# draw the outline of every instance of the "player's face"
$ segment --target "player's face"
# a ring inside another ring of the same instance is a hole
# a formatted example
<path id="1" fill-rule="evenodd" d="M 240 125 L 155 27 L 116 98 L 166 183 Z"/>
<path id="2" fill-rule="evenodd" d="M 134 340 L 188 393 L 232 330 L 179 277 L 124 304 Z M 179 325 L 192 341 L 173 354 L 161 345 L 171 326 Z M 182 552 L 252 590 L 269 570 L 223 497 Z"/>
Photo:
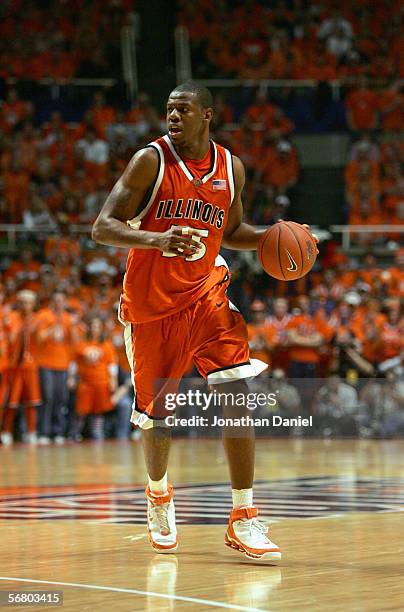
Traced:
<path id="1" fill-rule="evenodd" d="M 181 92 L 173 92 L 170 96 L 167 103 L 167 113 L 166 117 L 168 133 L 174 145 L 181 145 L 194 143 L 198 139 L 209 124 L 212 112 L 211 109 L 203 109 L 200 105 L 195 95 L 191 93 Z"/>

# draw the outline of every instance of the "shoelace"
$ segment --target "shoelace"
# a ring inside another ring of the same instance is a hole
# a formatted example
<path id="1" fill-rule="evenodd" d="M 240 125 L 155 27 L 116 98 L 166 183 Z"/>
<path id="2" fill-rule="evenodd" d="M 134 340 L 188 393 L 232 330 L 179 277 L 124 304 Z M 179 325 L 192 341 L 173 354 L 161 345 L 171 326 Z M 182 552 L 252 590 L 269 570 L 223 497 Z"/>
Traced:
<path id="1" fill-rule="evenodd" d="M 168 508 L 169 504 L 165 504 L 161 505 L 153 505 L 151 510 L 155 515 L 159 524 L 159 527 L 161 532 L 165 531 L 169 532 L 171 531 L 169 526 L 168 517 Z"/>
<path id="2" fill-rule="evenodd" d="M 252 519 L 248 519 L 244 522 L 249 522 L 249 534 L 252 535 L 265 535 L 269 532 L 269 527 L 263 522 L 257 519 L 258 518 L 254 518 Z"/>

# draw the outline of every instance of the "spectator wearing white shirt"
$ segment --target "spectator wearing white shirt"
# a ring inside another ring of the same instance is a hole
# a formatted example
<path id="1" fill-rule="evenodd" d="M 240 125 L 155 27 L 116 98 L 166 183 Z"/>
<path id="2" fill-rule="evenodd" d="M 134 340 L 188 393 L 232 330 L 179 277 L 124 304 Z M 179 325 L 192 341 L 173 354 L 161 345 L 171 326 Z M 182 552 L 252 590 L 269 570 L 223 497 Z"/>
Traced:
<path id="1" fill-rule="evenodd" d="M 366 133 L 361 136 L 361 138 L 353 144 L 350 150 L 349 155 L 349 161 L 356 161 L 365 159 L 376 163 L 380 161 L 380 152 L 378 144 L 374 142 L 370 139 L 369 134 Z"/>
<path id="2" fill-rule="evenodd" d="M 335 32 L 328 37 L 326 45 L 328 51 L 334 55 L 335 55 L 338 61 L 341 61 L 351 48 L 352 44 L 352 38 L 347 35 L 346 31 L 342 27 L 338 27 Z"/>
<path id="3" fill-rule="evenodd" d="M 314 403 L 315 420 L 316 424 L 320 429 L 324 436 L 336 435 L 349 433 L 351 435 L 357 433 L 357 425 L 355 417 L 359 409 L 358 395 L 355 388 L 341 380 L 338 374 L 331 374 L 324 385 L 317 392 Z"/>
<path id="4" fill-rule="evenodd" d="M 329 18 L 324 20 L 321 24 L 318 31 L 318 37 L 325 39 L 335 33 L 338 29 L 343 31 L 345 35 L 349 38 L 353 38 L 353 29 L 351 23 L 346 19 L 342 15 L 340 9 L 334 9 L 332 16 Z"/>
<path id="5" fill-rule="evenodd" d="M 109 191 L 104 181 L 100 181 L 96 189 L 92 191 L 85 197 L 84 202 L 84 212 L 81 216 L 82 220 L 90 222 L 93 222 L 99 213 L 107 197 L 108 197 Z"/>
<path id="6" fill-rule="evenodd" d="M 104 140 L 97 138 L 94 130 L 88 129 L 86 137 L 79 140 L 77 144 L 78 149 L 82 151 L 85 161 L 98 165 L 107 164 L 109 157 L 109 150 L 108 143 Z"/>
<path id="7" fill-rule="evenodd" d="M 44 201 L 40 197 L 33 195 L 28 209 L 23 212 L 23 223 L 26 228 L 38 230 L 39 229 L 53 230 L 57 228 L 57 224 Z"/>

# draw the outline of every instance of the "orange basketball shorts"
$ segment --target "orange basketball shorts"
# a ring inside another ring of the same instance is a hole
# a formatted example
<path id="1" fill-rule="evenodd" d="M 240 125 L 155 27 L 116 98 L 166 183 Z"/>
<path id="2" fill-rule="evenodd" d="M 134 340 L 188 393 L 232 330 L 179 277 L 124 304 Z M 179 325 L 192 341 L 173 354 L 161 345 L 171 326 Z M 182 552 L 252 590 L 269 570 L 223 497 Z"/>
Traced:
<path id="1" fill-rule="evenodd" d="M 111 394 L 108 384 L 90 384 L 81 380 L 77 387 L 75 408 L 76 412 L 79 416 L 85 416 L 91 414 L 101 414 L 107 412 L 112 409 Z"/>
<path id="2" fill-rule="evenodd" d="M 249 358 L 248 336 L 246 324 L 241 314 L 229 300 L 225 292 L 229 282 L 222 282 L 214 287 L 205 295 L 195 303 L 179 312 L 164 318 L 145 323 L 125 323 L 125 343 L 128 360 L 131 365 L 135 396 L 131 421 L 144 429 L 148 429 L 167 416 L 161 400 L 167 392 L 175 393 L 181 379 L 192 361 L 202 376 L 212 385 L 253 377 L 266 368 L 266 364 Z"/>

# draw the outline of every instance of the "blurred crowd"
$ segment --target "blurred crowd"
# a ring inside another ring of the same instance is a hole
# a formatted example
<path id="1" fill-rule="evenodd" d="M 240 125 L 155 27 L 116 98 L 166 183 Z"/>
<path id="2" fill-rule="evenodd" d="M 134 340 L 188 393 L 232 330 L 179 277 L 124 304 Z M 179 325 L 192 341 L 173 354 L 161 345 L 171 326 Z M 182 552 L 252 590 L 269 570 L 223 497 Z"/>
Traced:
<path id="1" fill-rule="evenodd" d="M 372 225 L 384 224 L 399 225 L 404 226 L 404 143 L 398 134 L 393 135 L 379 143 L 373 140 L 366 133 L 352 144 L 349 154 L 349 160 L 345 169 L 345 183 L 346 199 L 349 211 L 348 218 L 349 224 Z M 382 234 L 363 234 L 356 239 L 363 244 L 377 243 L 388 239 L 399 241 L 400 233 L 391 232 Z"/>
<path id="2" fill-rule="evenodd" d="M 124 110 L 110 103 L 103 91 L 96 91 L 90 105 L 79 122 L 65 122 L 60 111 L 53 111 L 46 122 L 37 123 L 35 106 L 30 101 L 21 99 L 15 87 L 8 87 L 4 102 L 0 104 L 0 223 L 22 223 L 31 229 L 90 223 L 94 220 L 106 196 L 132 156 L 136 151 L 165 132 L 165 119 L 146 93 L 140 93 L 134 105 Z M 291 137 L 295 126 L 279 105 L 270 99 L 265 91 L 258 89 L 251 103 L 247 104 L 235 123 L 233 107 L 220 95 L 216 96 L 211 136 L 241 158 L 246 169 L 246 182 L 244 190 L 244 203 L 247 220 L 257 224 L 268 224 L 286 217 L 297 192 L 301 171 L 298 154 Z M 345 171 L 346 193 L 346 218 L 350 223 L 373 224 L 383 223 L 402 224 L 403 218 L 402 202 L 404 179 L 403 169 L 404 149 L 399 133 L 391 129 L 376 136 L 372 131 L 355 131 Z M 401 114 L 401 128 L 404 124 L 403 105 L 392 114 Z"/>
<path id="3" fill-rule="evenodd" d="M 95 246 L 87 237 L 52 234 L 37 243 L 37 252 L 31 247 L 21 248 L 18 258 L 3 258 L 0 291 L 0 318 L 1 440 L 4 445 L 11 444 L 16 433 L 31 443 L 63 443 L 66 439 L 79 440 L 84 436 L 99 440 L 108 437 L 127 438 L 132 435 L 129 419 L 132 400 L 130 373 L 125 353 L 122 327 L 117 318 L 118 302 L 126 254 L 125 250 Z M 266 286 L 261 271 L 254 274 L 251 264 L 247 274 L 239 274 L 233 261 L 234 280 L 229 289 L 229 296 L 243 311 L 247 318 L 251 356 L 262 359 L 270 365 L 270 371 L 279 370 L 293 380 L 323 378 L 333 373 L 354 386 L 360 378 L 379 379 L 401 367 L 404 350 L 404 321 L 402 303 L 404 292 L 404 251 L 400 250 L 391 266 L 380 269 L 373 255 L 368 255 L 355 266 L 337 252 L 333 256 L 333 265 L 322 266 L 300 281 Z"/>
<path id="4" fill-rule="evenodd" d="M 0 3 L 0 78 L 14 77 L 18 79 L 38 80 L 44 78 L 51 78 L 57 80 L 67 80 L 73 77 L 115 77 L 121 62 L 121 28 L 135 19 L 133 11 L 134 0 L 65 0 L 61 1 L 5 0 Z"/>
<path id="5" fill-rule="evenodd" d="M 219 0 L 213 3 L 209 0 L 178 0 L 178 24 L 187 27 L 191 42 L 195 68 L 199 76 L 207 77 L 213 73 L 222 77 L 237 77 L 243 79 L 311 79 L 323 81 L 339 78 L 346 79 L 367 73 L 370 77 L 383 81 L 391 79 L 396 75 L 404 78 L 403 27 L 402 3 L 397 0 L 362 0 L 358 2 L 327 0 L 280 0 L 273 2 L 250 0 L 235 1 Z"/>
<path id="6" fill-rule="evenodd" d="M 112 287 L 112 277 L 118 271 L 103 260 L 94 260 L 85 266 L 76 247 L 79 243 L 58 239 L 49 239 L 44 249 L 52 264 L 40 262 L 34 259 L 29 248 L 23 249 L 19 259 L 8 266 L 4 274 L 4 284 L 0 286 L 0 438 L 3 445 L 12 444 L 15 431 L 23 435 L 23 440 L 32 444 L 64 443 L 65 439 L 80 440 L 85 435 L 100 441 L 105 437 L 128 438 L 131 432 L 129 420 L 133 395 L 129 366 L 124 349 L 123 328 L 117 318 L 118 287 Z M 87 273 L 90 279 L 87 285 L 81 278 Z M 22 417 L 22 429 L 17 418 Z"/>
<path id="7" fill-rule="evenodd" d="M 35 109 L 31 102 L 20 99 L 16 89 L 12 86 L 7 92 L 5 101 L 0 107 L 0 223 L 23 223 L 31 228 L 61 224 L 89 223 L 95 218 L 107 193 L 120 175 L 135 151 L 162 134 L 163 127 L 159 116 L 146 94 L 140 94 L 135 105 L 124 112 L 110 105 L 101 91 L 95 93 L 93 101 L 80 123 L 65 123 L 59 111 L 53 112 L 47 122 L 37 125 L 34 119 Z"/>
<path id="8" fill-rule="evenodd" d="M 48 121 L 38 125 L 35 120 L 35 108 L 31 102 L 20 99 L 16 88 L 10 87 L 0 108 L 0 223 L 22 223 L 29 229 L 51 228 L 61 224 L 86 224 L 94 220 L 106 196 L 136 150 L 165 132 L 165 120 L 146 94 L 141 93 L 132 107 L 124 111 L 108 103 L 102 91 L 97 91 L 90 106 L 79 123 L 65 123 L 60 112 L 54 110 Z M 244 194 L 246 214 L 255 223 L 268 223 L 278 215 L 284 215 L 290 201 L 289 197 L 299 178 L 299 162 L 296 150 L 289 137 L 295 127 L 279 106 L 267 100 L 267 95 L 259 90 L 252 104 L 247 106 L 239 124 L 228 131 L 225 126 L 232 121 L 232 109 L 218 95 L 215 105 L 216 110 L 212 133 L 213 137 L 241 158 L 246 168 L 246 183 Z"/>

